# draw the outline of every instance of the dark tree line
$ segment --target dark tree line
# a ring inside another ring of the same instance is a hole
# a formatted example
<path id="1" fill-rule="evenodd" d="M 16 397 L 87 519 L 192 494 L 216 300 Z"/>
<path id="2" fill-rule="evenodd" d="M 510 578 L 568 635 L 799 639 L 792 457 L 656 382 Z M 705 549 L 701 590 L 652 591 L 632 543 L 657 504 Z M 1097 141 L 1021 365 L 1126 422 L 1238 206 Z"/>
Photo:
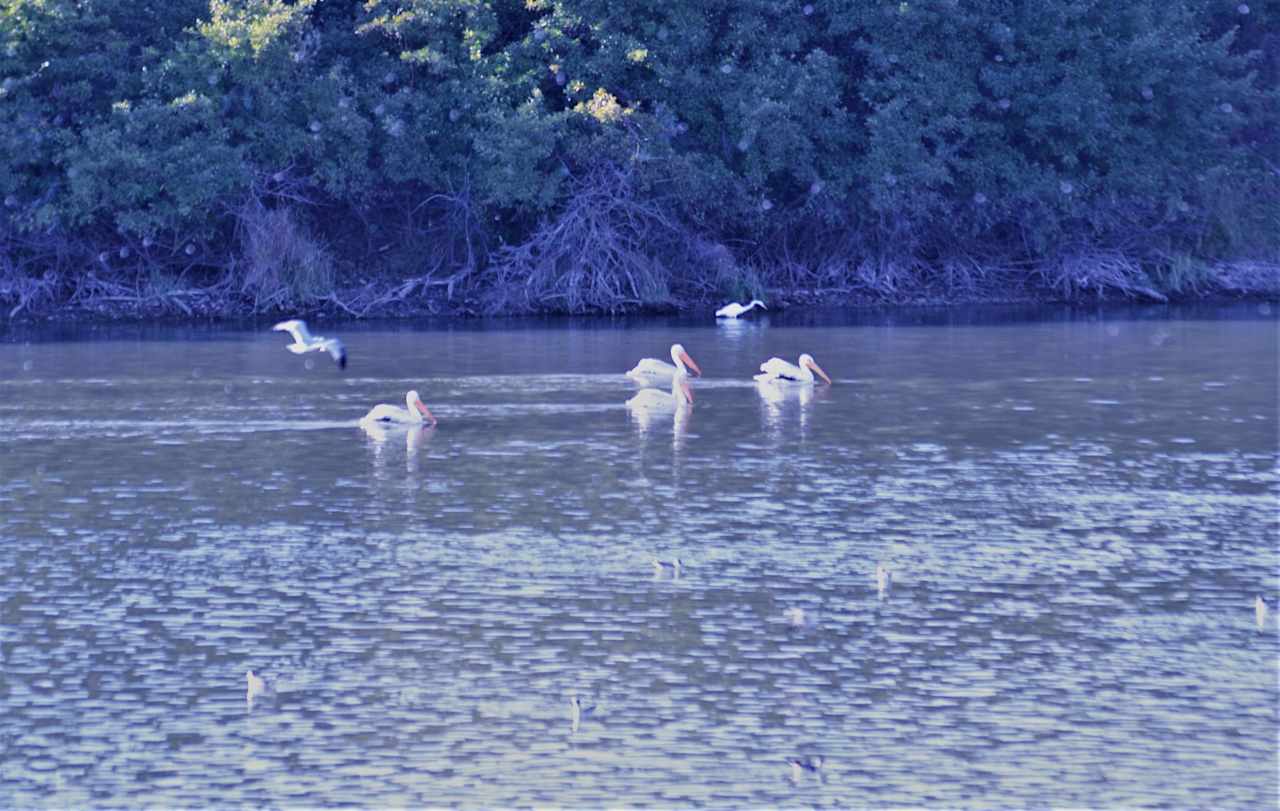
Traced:
<path id="1" fill-rule="evenodd" d="M 916 0 L 633 0 L 0 0 L 0 300 L 11 313 L 63 306 L 228 312 L 331 308 L 366 313 L 454 306 L 482 310 L 617 310 L 763 292 L 838 291 L 867 298 L 1141 295 L 1155 297 L 1232 289 L 1277 292 L 1280 257 L 1280 0 L 1244 3 L 1197 0 Z"/>

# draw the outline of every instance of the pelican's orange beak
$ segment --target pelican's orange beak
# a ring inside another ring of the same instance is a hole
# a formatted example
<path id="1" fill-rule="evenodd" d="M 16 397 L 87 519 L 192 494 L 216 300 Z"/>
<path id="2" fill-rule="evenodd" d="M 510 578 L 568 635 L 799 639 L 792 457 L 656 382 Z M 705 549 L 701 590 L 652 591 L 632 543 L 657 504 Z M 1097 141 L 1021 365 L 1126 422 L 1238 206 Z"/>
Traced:
<path id="1" fill-rule="evenodd" d="M 831 384 L 832 382 L 831 378 L 821 369 L 815 361 L 809 360 L 806 364 L 809 368 L 823 379 L 827 384 Z"/>
<path id="2" fill-rule="evenodd" d="M 701 371 L 698 365 L 687 352 L 681 352 L 681 359 L 699 376 L 701 376 Z"/>
<path id="3" fill-rule="evenodd" d="M 415 403 L 416 408 L 418 409 L 423 416 L 425 421 L 432 425 L 437 424 L 437 420 L 421 400 L 417 400 Z"/>

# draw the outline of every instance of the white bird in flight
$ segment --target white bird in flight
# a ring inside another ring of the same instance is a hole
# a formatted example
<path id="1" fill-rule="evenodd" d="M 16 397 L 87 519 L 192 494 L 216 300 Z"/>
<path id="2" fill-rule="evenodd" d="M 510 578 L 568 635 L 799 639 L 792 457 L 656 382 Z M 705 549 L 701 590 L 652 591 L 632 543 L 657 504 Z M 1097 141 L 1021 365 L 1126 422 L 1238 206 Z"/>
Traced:
<path id="1" fill-rule="evenodd" d="M 688 374 L 690 367 L 699 377 L 701 373 L 700 368 L 689 355 L 681 344 L 672 344 L 671 351 L 672 364 L 653 358 L 645 358 L 639 361 L 635 367 L 626 372 L 626 376 L 644 385 L 659 386 L 670 383 L 677 374 Z"/>
<path id="2" fill-rule="evenodd" d="M 304 321 L 299 319 L 293 319 L 274 324 L 272 331 L 285 331 L 290 333 L 294 339 L 294 343 L 286 345 L 286 349 L 296 354 L 301 354 L 314 351 L 327 351 L 340 368 L 346 369 L 347 357 L 345 348 L 339 339 L 312 335 Z"/>
<path id="3" fill-rule="evenodd" d="M 732 302 L 722 307 L 715 312 L 716 318 L 726 318 L 735 319 L 758 306 L 767 310 L 767 306 L 761 301 L 757 299 L 753 299 L 747 306 L 736 302 Z"/>
<path id="4" fill-rule="evenodd" d="M 759 382 L 784 381 L 810 383 L 815 381 L 815 372 L 828 384 L 832 383 L 830 378 L 809 354 L 801 354 L 798 360 L 798 364 L 792 364 L 780 358 L 774 357 L 760 365 L 761 372 L 753 377 Z"/>
<path id="5" fill-rule="evenodd" d="M 382 422 L 416 425 L 423 424 L 434 426 L 438 421 L 422 401 L 416 390 L 410 390 L 405 397 L 406 404 L 404 408 L 397 406 L 385 404 L 377 404 L 359 421 L 363 424 Z"/>

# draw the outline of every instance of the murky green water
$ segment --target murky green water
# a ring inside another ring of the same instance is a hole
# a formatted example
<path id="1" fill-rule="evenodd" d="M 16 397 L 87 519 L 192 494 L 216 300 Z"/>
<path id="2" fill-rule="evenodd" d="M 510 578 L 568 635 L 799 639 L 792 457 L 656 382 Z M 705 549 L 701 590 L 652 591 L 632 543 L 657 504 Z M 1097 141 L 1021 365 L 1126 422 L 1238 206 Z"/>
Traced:
<path id="1" fill-rule="evenodd" d="M 347 340 L 351 366 L 342 373 L 322 355 L 290 356 L 279 333 L 235 329 L 0 333 L 0 806 L 398 805 L 711 806 L 1277 806 L 1277 535 L 1278 531 L 1277 318 L 1253 304 L 1210 317 L 1103 316 L 971 325 L 834 324 L 634 322 L 625 327 L 512 325 L 416 331 L 312 324 Z M 642 356 L 663 357 L 680 340 L 704 370 L 691 414 L 639 421 L 622 406 L 635 389 L 621 374 Z M 809 351 L 836 381 L 832 387 L 761 390 L 749 380 L 761 360 Z M 442 422 L 437 428 L 366 433 L 355 422 L 375 402 L 399 403 L 415 387 Z M 273 678 L 277 693 L 246 704 L 245 669 Z M 822 754 L 822 770 L 793 774 L 789 758 Z M 652 556 L 683 560 L 680 576 L 654 575 Z M 598 706 L 573 729 L 568 695 Z M 881 596 L 873 574 L 878 561 L 893 569 L 893 587 Z M 1273 606 L 1264 629 L 1255 624 L 1255 595 Z"/>

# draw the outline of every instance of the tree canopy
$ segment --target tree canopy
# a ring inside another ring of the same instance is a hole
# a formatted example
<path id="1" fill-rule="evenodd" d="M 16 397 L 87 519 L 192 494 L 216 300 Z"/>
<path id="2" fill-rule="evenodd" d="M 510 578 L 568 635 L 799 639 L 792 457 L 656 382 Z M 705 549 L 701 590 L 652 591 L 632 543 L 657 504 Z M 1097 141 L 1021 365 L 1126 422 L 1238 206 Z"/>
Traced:
<path id="1" fill-rule="evenodd" d="M 889 297 L 908 289 L 1036 286 L 1069 296 L 1115 290 L 1160 294 L 1214 284 L 1222 262 L 1251 259 L 1276 267 L 1280 229 L 1279 0 L 1232 3 L 1197 0 L 992 0 L 696 0 L 166 0 L 0 0 L 0 302 L 68 298 L 111 283 L 154 297 L 192 285 L 221 288 L 259 309 L 321 305 L 342 289 L 349 308 L 441 292 L 483 300 L 492 309 L 615 309 L 776 288 L 857 289 Z"/>

